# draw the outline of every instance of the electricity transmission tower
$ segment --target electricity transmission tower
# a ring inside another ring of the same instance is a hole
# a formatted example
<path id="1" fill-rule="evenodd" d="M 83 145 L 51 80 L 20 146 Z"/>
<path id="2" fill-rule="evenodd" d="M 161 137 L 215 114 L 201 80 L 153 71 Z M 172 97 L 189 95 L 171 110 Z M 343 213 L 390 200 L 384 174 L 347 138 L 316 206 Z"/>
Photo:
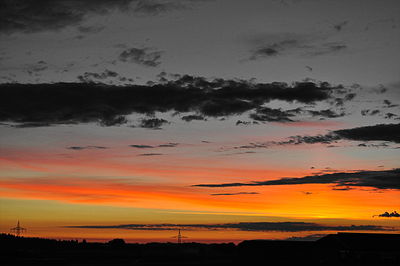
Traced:
<path id="1" fill-rule="evenodd" d="M 182 238 L 187 238 L 187 237 L 182 235 L 181 233 L 181 229 L 178 229 L 178 235 L 177 235 L 172 238 L 177 238 L 178 245 L 179 244 L 183 243 L 182 242 Z"/>
<path id="2" fill-rule="evenodd" d="M 20 223 L 18 219 L 17 226 L 15 227 L 10 229 L 11 232 L 18 237 L 22 235 L 22 233 L 26 232 L 27 229 L 20 226 Z"/>

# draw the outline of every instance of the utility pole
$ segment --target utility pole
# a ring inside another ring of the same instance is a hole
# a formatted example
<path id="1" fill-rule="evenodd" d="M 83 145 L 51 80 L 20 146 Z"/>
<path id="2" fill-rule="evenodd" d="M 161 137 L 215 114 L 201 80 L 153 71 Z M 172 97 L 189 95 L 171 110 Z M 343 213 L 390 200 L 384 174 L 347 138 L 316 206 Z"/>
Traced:
<path id="1" fill-rule="evenodd" d="M 20 226 L 20 223 L 18 219 L 17 226 L 15 227 L 10 229 L 11 232 L 14 233 L 15 236 L 20 237 L 22 234 L 23 233 L 27 231 L 27 229 Z"/>

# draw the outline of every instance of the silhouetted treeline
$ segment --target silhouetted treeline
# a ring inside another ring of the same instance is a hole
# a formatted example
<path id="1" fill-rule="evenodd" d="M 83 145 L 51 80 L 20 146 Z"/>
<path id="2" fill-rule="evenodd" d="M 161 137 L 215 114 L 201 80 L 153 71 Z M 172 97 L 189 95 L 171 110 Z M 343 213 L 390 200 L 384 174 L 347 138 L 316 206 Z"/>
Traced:
<path id="1" fill-rule="evenodd" d="M 12 235 L 0 234 L 1 256 L 1 265 L 94 265 L 98 266 L 105 265 L 233 265 L 242 264 L 247 266 L 254 265 L 359 265 L 400 265 L 400 234 L 375 234 L 339 233 L 333 235 L 329 235 L 317 241 L 288 241 L 266 240 L 246 240 L 237 245 L 232 243 L 218 244 L 184 243 L 180 244 L 169 243 L 128 244 L 122 239 L 115 239 L 105 243 L 90 243 L 85 241 L 67 240 L 58 240 L 35 238 L 16 237 Z"/>

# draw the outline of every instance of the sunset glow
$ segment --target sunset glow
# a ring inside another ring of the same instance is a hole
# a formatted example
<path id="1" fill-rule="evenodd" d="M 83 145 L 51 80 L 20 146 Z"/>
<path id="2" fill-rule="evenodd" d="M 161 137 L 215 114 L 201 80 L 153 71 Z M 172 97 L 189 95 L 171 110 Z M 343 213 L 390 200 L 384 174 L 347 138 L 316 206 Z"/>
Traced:
<path id="1" fill-rule="evenodd" d="M 153 1 L 146 5 L 140 1 L 100 1 L 96 4 L 71 4 L 61 0 L 47 3 L 49 12 L 36 12 L 28 1 L 21 0 L 21 5 L 10 6 L 0 13 L 7 23 L 0 27 L 0 207 L 0 231 L 8 234 L 19 220 L 27 229 L 26 236 L 60 239 L 85 239 L 91 242 L 122 238 L 129 242 L 172 242 L 177 230 L 181 229 L 187 240 L 206 243 L 223 242 L 238 242 L 248 239 L 291 239 L 339 232 L 400 233 L 400 218 L 389 214 L 400 210 L 400 81 L 398 76 L 400 55 L 400 6 L 398 1 L 388 1 L 384 6 L 375 0 L 360 1 L 227 1 Z"/>

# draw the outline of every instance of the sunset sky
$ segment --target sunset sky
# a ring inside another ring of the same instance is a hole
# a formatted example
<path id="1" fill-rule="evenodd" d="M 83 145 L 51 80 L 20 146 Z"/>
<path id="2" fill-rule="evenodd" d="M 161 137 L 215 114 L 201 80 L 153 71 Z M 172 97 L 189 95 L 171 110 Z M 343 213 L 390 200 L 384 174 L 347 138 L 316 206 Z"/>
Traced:
<path id="1" fill-rule="evenodd" d="M 400 233 L 400 2 L 396 0 L 133 0 L 5 0 L 0 2 L 0 231 L 7 233 L 20 221 L 28 236 L 99 241 L 122 238 L 130 242 L 173 241 L 179 227 L 189 242 L 237 242 L 247 239 L 310 239 L 338 231 Z"/>

